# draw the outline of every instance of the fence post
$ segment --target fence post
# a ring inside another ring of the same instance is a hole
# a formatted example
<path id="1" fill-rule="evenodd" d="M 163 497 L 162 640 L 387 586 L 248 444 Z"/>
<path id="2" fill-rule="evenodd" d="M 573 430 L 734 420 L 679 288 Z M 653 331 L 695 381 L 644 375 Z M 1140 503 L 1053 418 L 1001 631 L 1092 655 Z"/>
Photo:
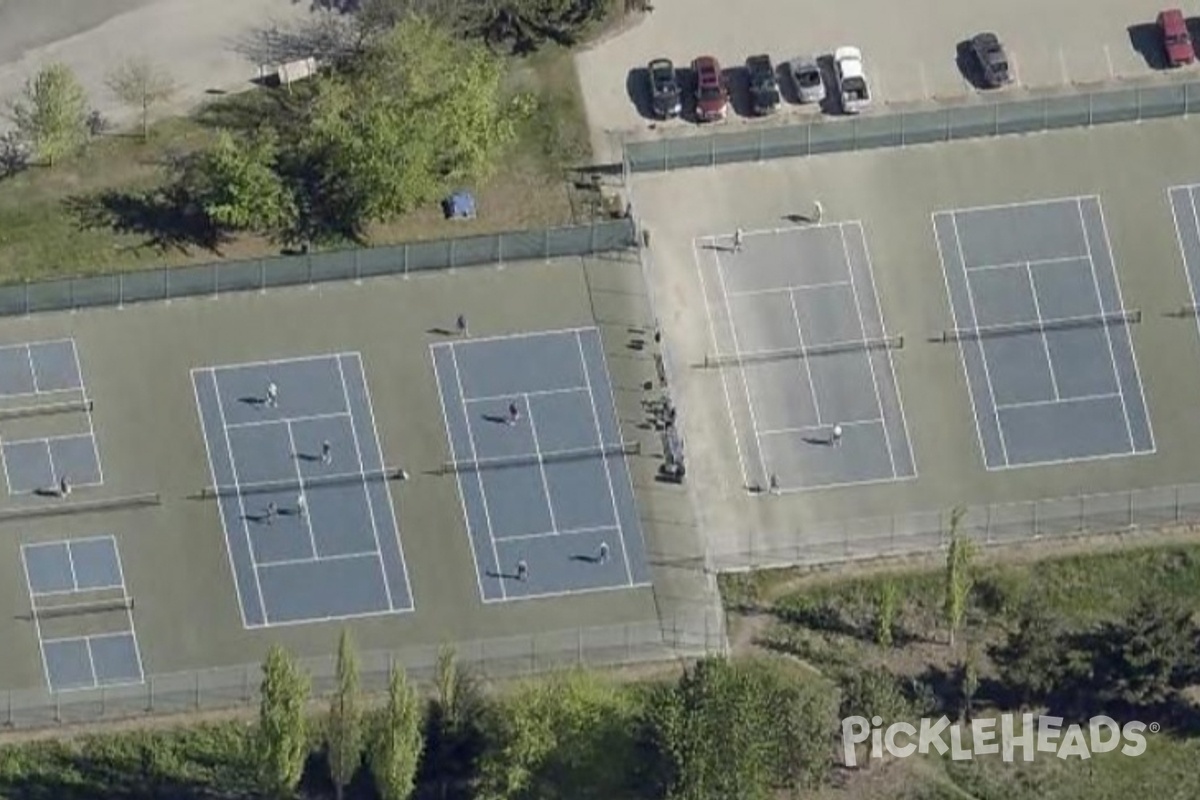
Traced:
<path id="1" fill-rule="evenodd" d="M 259 259 L 259 289 L 261 295 L 266 292 L 266 263 L 265 259 Z"/>
<path id="2" fill-rule="evenodd" d="M 30 283 L 28 279 L 25 279 L 23 286 L 22 298 L 22 303 L 25 315 L 30 315 L 29 287 Z"/>
<path id="3" fill-rule="evenodd" d="M 14 727 L 13 705 L 12 690 L 7 690 L 6 693 L 7 706 L 6 727 Z"/>
<path id="4" fill-rule="evenodd" d="M 502 232 L 495 234 L 497 241 L 497 261 L 500 266 L 504 266 L 504 255 L 503 248 L 504 236 Z"/>
<path id="5" fill-rule="evenodd" d="M 118 310 L 124 307 L 124 273 L 117 273 L 118 291 Z"/>
<path id="6" fill-rule="evenodd" d="M 361 269 L 361 264 L 359 254 L 359 248 L 352 249 L 353 256 L 354 272 L 354 279 L 356 284 L 361 284 L 362 280 Z"/>
<path id="7" fill-rule="evenodd" d="M 1038 513 L 1038 501 L 1035 500 L 1031 502 L 1032 508 L 1032 518 L 1034 530 L 1034 536 L 1036 537 L 1040 536 Z"/>
<path id="8" fill-rule="evenodd" d="M 248 706 L 251 702 L 250 687 L 251 683 L 250 678 L 250 666 L 246 665 L 243 670 L 243 704 Z"/>
<path id="9" fill-rule="evenodd" d="M 76 279 L 71 277 L 68 281 L 68 306 L 69 310 L 74 311 L 76 310 L 75 303 L 75 287 Z"/>
<path id="10" fill-rule="evenodd" d="M 62 723 L 61 696 L 58 692 L 54 692 L 54 719 L 56 723 Z"/>
<path id="11" fill-rule="evenodd" d="M 548 262 L 549 259 L 549 229 L 543 229 L 543 259 Z"/>
<path id="12" fill-rule="evenodd" d="M 201 706 L 200 674 L 198 671 L 195 675 L 194 688 L 194 709 L 199 710 Z"/>
<path id="13" fill-rule="evenodd" d="M 715 167 L 715 159 L 717 146 L 716 137 L 712 135 L 708 135 L 709 147 L 709 167 Z"/>
<path id="14" fill-rule="evenodd" d="M 1093 127 L 1094 123 L 1094 94 L 1089 92 L 1087 95 L 1088 127 Z"/>
<path id="15" fill-rule="evenodd" d="M 584 646 L 583 642 L 584 638 L 584 629 L 580 626 L 577 630 L 577 666 L 583 666 L 583 658 Z"/>
<path id="16" fill-rule="evenodd" d="M 146 684 L 147 689 L 146 698 L 146 709 L 147 713 L 154 713 L 154 676 L 150 675 L 147 679 Z"/>
<path id="17" fill-rule="evenodd" d="M 107 691 L 105 687 L 100 687 L 100 717 L 102 718 L 106 716 L 107 700 Z"/>
<path id="18" fill-rule="evenodd" d="M 589 249 L 588 254 L 591 255 L 596 253 L 597 243 L 596 245 L 597 233 L 596 235 L 597 226 L 594 222 L 590 227 Z"/>
<path id="19" fill-rule="evenodd" d="M 404 277 L 408 278 L 409 266 L 409 248 L 407 242 L 401 245 L 403 253 L 402 264 Z"/>

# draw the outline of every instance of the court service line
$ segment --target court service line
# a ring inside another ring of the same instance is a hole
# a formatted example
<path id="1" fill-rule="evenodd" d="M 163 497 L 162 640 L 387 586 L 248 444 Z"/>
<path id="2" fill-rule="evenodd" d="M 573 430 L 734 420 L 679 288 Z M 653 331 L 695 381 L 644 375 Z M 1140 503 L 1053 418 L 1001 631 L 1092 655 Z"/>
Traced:
<path id="1" fill-rule="evenodd" d="M 766 295 L 790 292 L 836 288 L 849 285 L 850 281 L 843 280 L 806 284 L 799 284 L 759 289 L 733 291 L 729 293 L 731 297 L 737 297 Z"/>
<path id="2" fill-rule="evenodd" d="M 1032 266 L 1050 266 L 1077 263 L 1087 258 L 1086 254 L 1071 256 L 1065 256 L 1042 259 L 1029 259 L 1020 261 L 981 265 L 966 267 L 966 271 L 971 272 L 1025 268 Z"/>
<path id="3" fill-rule="evenodd" d="M 1114 392 L 1066 397 L 1058 397 L 1053 399 L 1015 402 L 997 405 L 998 410 L 1017 409 L 1075 403 L 1101 401 L 1120 397 L 1119 393 Z"/>
<path id="4" fill-rule="evenodd" d="M 472 460 L 478 465 L 479 459 L 470 419 L 470 415 L 465 398 L 465 393 L 454 347 L 450 344 L 450 357 L 460 398 L 460 403 L 466 425 Z M 474 473 L 483 506 L 488 538 L 491 543 L 495 566 L 497 575 L 501 575 L 503 568 L 499 559 L 498 550 L 485 487 L 480 470 L 476 469 Z M 502 576 L 497 578 L 504 600 L 508 597 L 505 580 Z M 469 516 L 465 521 L 469 534 L 471 526 Z M 453 435 L 447 426 L 448 435 L 453 442 Z M 471 541 L 472 550 L 475 542 Z M 460 481 L 463 477 L 457 476 Z"/>
<path id="5" fill-rule="evenodd" d="M 230 423 L 228 427 L 232 429 L 276 425 L 284 423 L 299 423 L 322 420 L 334 419 L 352 416 L 348 409 L 343 411 L 275 418 L 264 420 L 252 420 L 241 422 Z"/>
<path id="6" fill-rule="evenodd" d="M 850 282 L 860 334 L 865 342 L 868 339 L 861 301 L 854 279 L 854 269 L 852 265 L 845 237 L 845 226 L 839 226 L 839 234 L 845 266 L 850 277 Z M 881 418 L 886 413 L 879 388 L 879 383 L 871 353 L 867 351 L 866 355 L 877 406 Z M 897 475 L 895 456 L 888 427 L 885 423 L 882 427 L 891 470 L 893 477 Z"/>
<path id="7" fill-rule="evenodd" d="M 379 554 L 375 549 L 353 553 L 329 555 L 329 556 L 316 555 L 309 558 L 301 558 L 281 559 L 258 563 L 260 569 L 318 563 L 330 561 L 337 561 L 367 559 L 376 559 Z"/>
<path id="8" fill-rule="evenodd" d="M 586 386 L 577 386 L 554 389 L 525 391 L 518 393 L 524 397 L 536 397 L 553 395 L 578 393 L 588 391 Z M 518 392 L 498 395 L 475 396 L 465 398 L 467 403 L 492 402 L 509 402 Z"/>
<path id="9" fill-rule="evenodd" d="M 358 469 L 363 481 L 362 487 L 367 504 L 373 536 L 376 546 L 376 552 L 379 557 L 381 572 L 385 588 L 386 600 L 390 611 L 395 608 L 387 575 L 382 559 L 382 550 L 375 515 L 374 502 L 366 482 L 366 473 L 358 433 L 353 421 L 353 414 L 351 414 L 351 436 L 358 465 Z M 343 365 L 340 355 L 336 360 L 336 365 L 342 388 L 344 405 L 348 410 L 351 406 L 350 399 Z"/>
<path id="10" fill-rule="evenodd" d="M 299 498 L 304 497 L 307 502 L 307 489 L 301 469 L 299 459 L 291 458 L 297 478 L 297 504 L 299 504 Z M 303 514 L 304 522 L 309 534 L 311 554 L 314 559 L 319 558 L 315 539 L 315 535 L 310 514 L 305 510 Z M 285 424 L 291 452 L 296 454 L 297 446 L 293 431 L 291 420 L 285 420 Z"/>
<path id="11" fill-rule="evenodd" d="M 828 433 L 829 425 L 817 425 L 790 427 L 766 430 L 759 433 L 763 436 L 782 435 L 819 431 Z M 846 421 L 841 421 L 837 423 L 843 428 L 881 424 L 886 421 L 883 417 Z"/>
<path id="12" fill-rule="evenodd" d="M 503 334 L 487 336 L 471 336 L 456 341 L 438 342 L 432 343 L 430 347 L 437 348 L 444 347 L 453 349 L 458 346 L 481 343 L 494 342 L 531 338 L 549 338 L 564 334 L 590 330 L 594 330 L 595 326 L 576 326 L 552 330 L 544 330 Z"/>
<path id="13" fill-rule="evenodd" d="M 289 364 L 312 362 L 326 362 L 336 360 L 338 356 L 349 354 L 349 351 L 338 352 L 271 359 L 243 362 L 227 365 L 201 367 L 215 373 L 220 372 L 229 372 L 250 371 L 267 367 Z"/>
<path id="14" fill-rule="evenodd" d="M 513 541 L 564 536 L 583 535 L 605 531 L 612 531 L 619 536 L 623 533 L 619 522 L 611 525 L 585 527 L 568 529 L 544 531 L 530 534 L 520 534 L 509 536 L 501 537 L 497 540 L 502 543 Z"/>
<path id="15" fill-rule="evenodd" d="M 620 512 L 615 494 L 610 465 L 607 457 L 602 457 L 606 480 L 615 521 L 617 526 L 617 535 L 625 569 L 627 583 L 632 584 L 632 576 L 626 546 L 624 540 L 624 529 L 621 523 Z M 586 355 L 584 350 L 581 336 L 577 333 L 575 337 L 580 357 L 581 366 L 588 389 L 588 394 L 591 404 L 593 420 L 599 447 L 604 449 L 604 439 L 594 395 L 592 390 Z"/>
<path id="16" fill-rule="evenodd" d="M 997 428 L 997 434 L 1000 441 L 1003 459 L 1007 465 L 1009 459 L 1004 431 L 996 405 L 997 401 L 991 377 L 987 354 L 981 337 L 977 337 L 980 357 L 984 369 L 989 398 Z M 977 335 L 980 329 L 978 314 L 969 275 L 965 271 L 966 262 L 956 216 L 952 215 L 951 221 L 954 232 L 955 241 L 960 261 L 964 268 L 963 277 L 972 316 L 972 323 Z"/>
<path id="17" fill-rule="evenodd" d="M 1048 343 L 1048 337 L 1045 326 L 1046 322 L 1045 318 L 1042 314 L 1036 286 L 1031 268 L 1027 263 L 1026 272 L 1037 322 L 1039 326 L 1039 335 L 1042 343 L 1055 400 L 1061 399 L 1061 394 L 1059 388 L 1054 364 Z"/>
<path id="18" fill-rule="evenodd" d="M 1125 399 L 1120 370 L 1116 362 L 1115 353 L 1110 327 L 1105 325 L 1105 337 L 1110 355 L 1110 361 L 1114 379 L 1121 397 L 1121 406 L 1126 425 L 1128 439 L 1131 453 L 1137 450 L 1133 435 L 1131 420 Z M 1105 313 L 1105 304 L 1100 290 L 1097 272 L 1088 237 L 1088 229 L 1082 206 L 1082 198 L 1076 200 L 1076 207 L 1083 236 L 1088 249 L 1088 261 L 1094 290 L 1100 313 Z M 1124 311 L 1123 307 L 1116 311 Z M 1115 271 L 1113 277 L 1116 280 Z M 1112 255 L 1110 250 L 1110 260 Z"/>
<path id="19" fill-rule="evenodd" d="M 1025 201 L 1019 201 L 1006 203 L 957 208 L 937 213 L 949 213 L 957 215 L 963 215 L 977 212 L 1001 210 L 1013 208 L 1022 208 L 1040 206 L 1050 206 L 1073 203 L 1081 200 L 1084 196 L 1075 195 L 1052 198 L 1047 198 Z"/>

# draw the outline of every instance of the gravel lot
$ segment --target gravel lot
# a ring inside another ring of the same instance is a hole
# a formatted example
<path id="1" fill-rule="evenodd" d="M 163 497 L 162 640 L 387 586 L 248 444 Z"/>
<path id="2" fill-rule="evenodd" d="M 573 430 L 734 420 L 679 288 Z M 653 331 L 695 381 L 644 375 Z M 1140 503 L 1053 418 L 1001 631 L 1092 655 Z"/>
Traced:
<path id="1" fill-rule="evenodd" d="M 1010 0 L 1000 3 L 977 0 L 907 0 L 903 3 L 886 3 L 881 0 L 842 0 L 836 3 L 798 3 L 787 0 L 744 0 L 735 8 L 720 0 L 656 0 L 654 10 L 638 25 L 579 54 L 577 64 L 598 160 L 616 156 L 614 145 L 620 132 L 646 131 L 651 124 L 640 116 L 631 95 L 631 70 L 643 67 L 652 56 L 667 56 L 684 65 L 701 52 L 715 55 L 726 68 L 741 65 L 747 55 L 763 51 L 780 60 L 804 53 L 824 54 L 845 43 L 861 47 L 879 103 L 906 103 L 929 98 L 948 99 L 971 92 L 955 63 L 956 43 L 982 30 L 995 30 L 1008 47 L 1020 84 L 1027 89 L 1144 77 L 1154 70 L 1140 50 L 1153 49 L 1152 24 L 1163 0 Z M 662 127 L 668 130 L 689 124 L 679 121 Z M 754 124 L 735 117 L 729 124 Z"/>

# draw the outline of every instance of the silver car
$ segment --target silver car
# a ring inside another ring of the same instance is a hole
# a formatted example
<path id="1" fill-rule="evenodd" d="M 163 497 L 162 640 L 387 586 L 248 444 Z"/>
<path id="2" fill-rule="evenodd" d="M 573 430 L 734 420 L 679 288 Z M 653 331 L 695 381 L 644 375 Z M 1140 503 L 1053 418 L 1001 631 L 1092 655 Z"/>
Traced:
<path id="1" fill-rule="evenodd" d="M 822 72 L 816 60 L 812 57 L 802 56 L 793 59 L 788 62 L 788 69 L 799 100 L 803 103 L 820 103 L 826 99 L 826 90 Z"/>

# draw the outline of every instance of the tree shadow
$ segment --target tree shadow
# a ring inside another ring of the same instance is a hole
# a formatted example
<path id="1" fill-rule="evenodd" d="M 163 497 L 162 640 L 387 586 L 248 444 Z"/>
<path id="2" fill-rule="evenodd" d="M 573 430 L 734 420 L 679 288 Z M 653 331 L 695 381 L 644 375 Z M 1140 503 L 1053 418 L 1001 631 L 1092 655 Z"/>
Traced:
<path id="1" fill-rule="evenodd" d="M 198 248 L 221 256 L 220 246 L 228 242 L 230 237 L 214 227 L 202 211 L 179 188 L 170 187 L 137 192 L 106 190 L 95 194 L 71 196 L 62 202 L 82 230 L 108 229 L 114 233 L 146 237 L 141 246 L 151 247 L 161 252 L 176 252 L 186 254 Z"/>

